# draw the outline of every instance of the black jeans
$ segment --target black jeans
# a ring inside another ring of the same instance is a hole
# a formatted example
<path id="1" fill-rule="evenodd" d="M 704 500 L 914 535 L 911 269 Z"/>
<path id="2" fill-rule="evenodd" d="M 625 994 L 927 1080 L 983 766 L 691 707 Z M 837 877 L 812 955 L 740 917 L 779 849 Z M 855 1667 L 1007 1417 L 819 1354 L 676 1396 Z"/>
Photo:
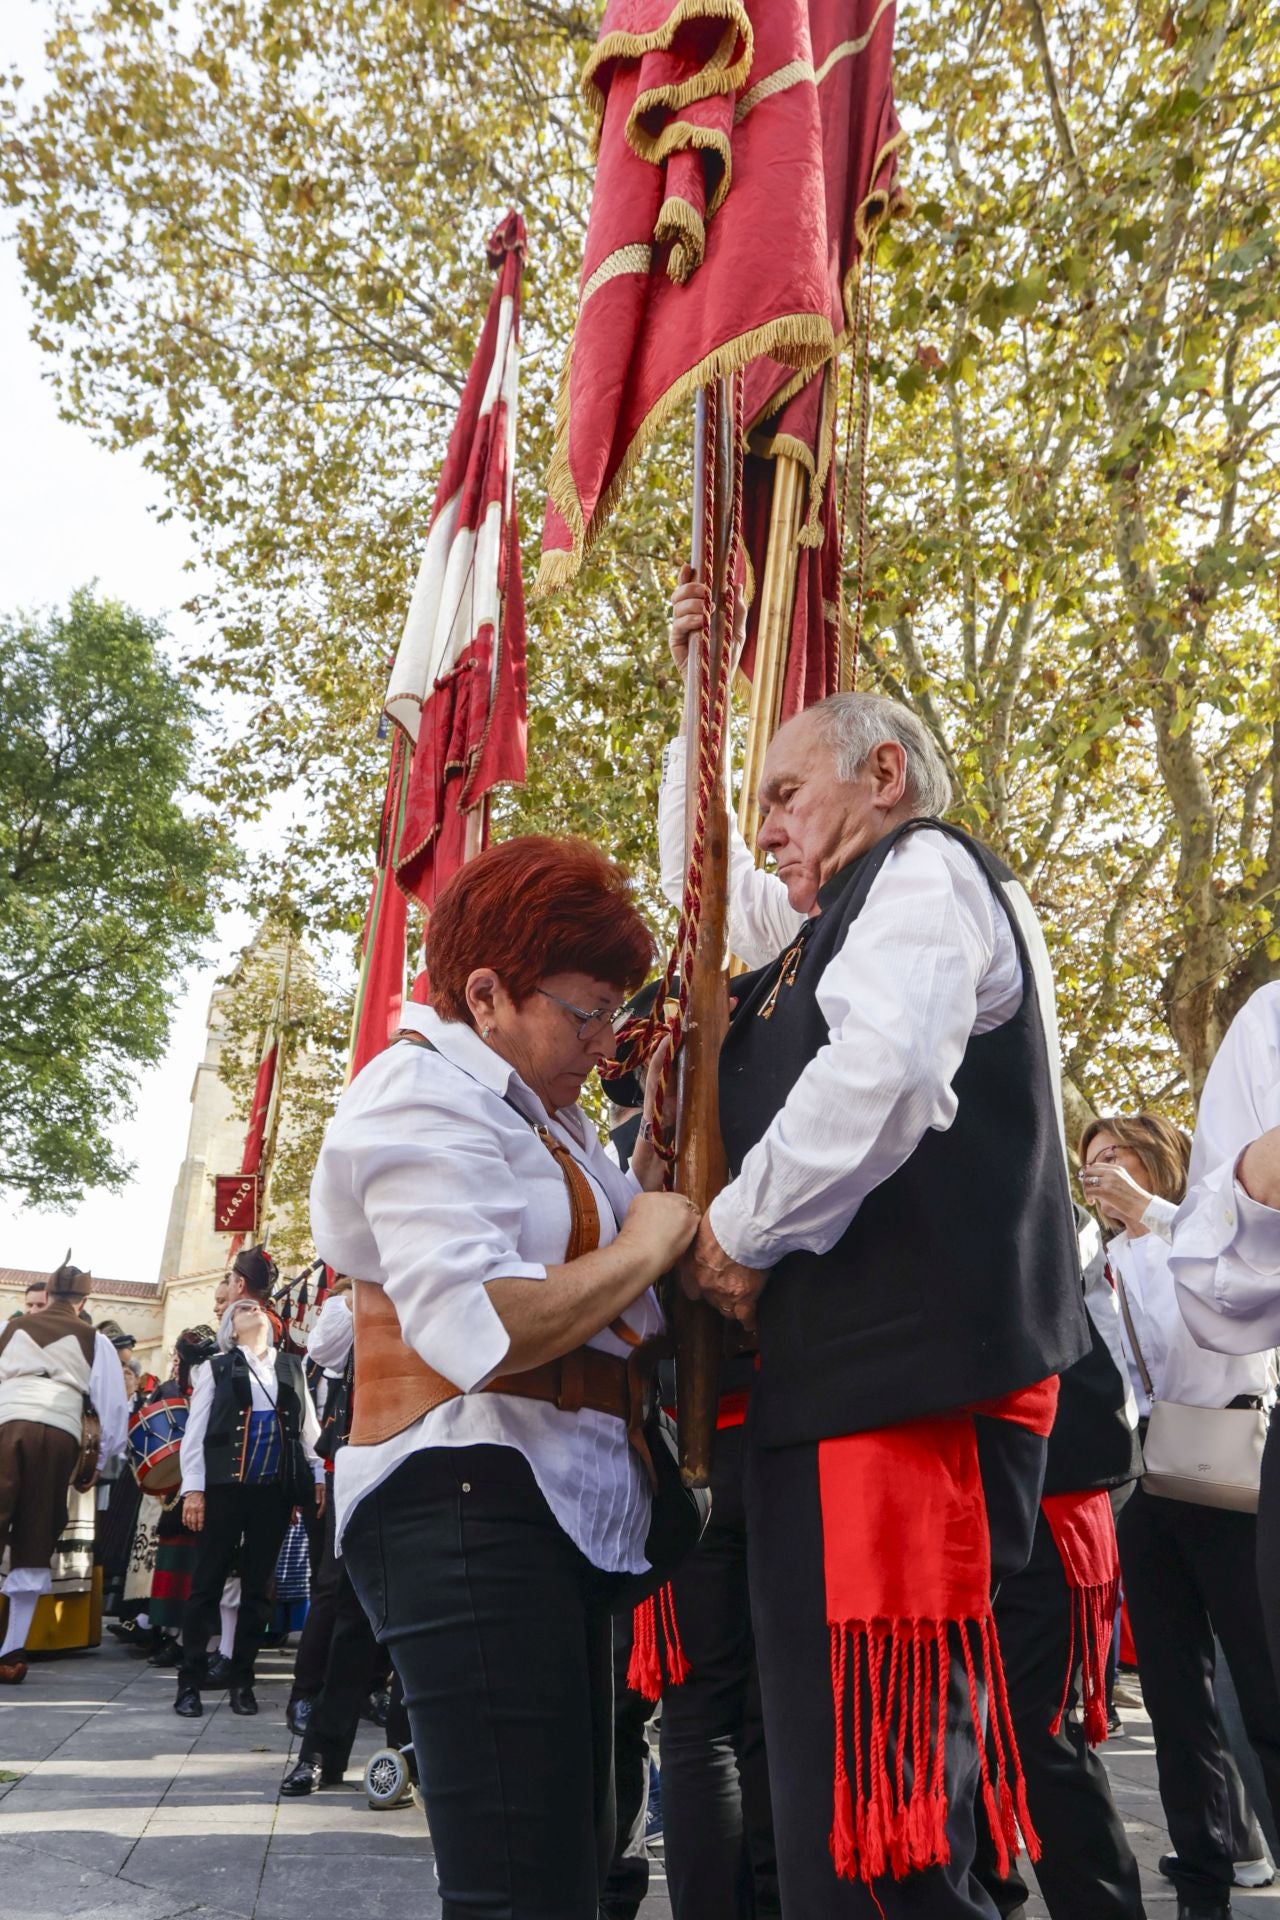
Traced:
<path id="1" fill-rule="evenodd" d="M 829 1848 L 833 1803 L 833 1711 L 830 1639 L 826 1618 L 822 1525 L 816 1444 L 769 1450 L 753 1446 L 749 1411 L 746 1432 L 745 1496 L 750 1553 L 750 1591 L 761 1685 L 782 1907 L 789 1920 L 994 1920 L 995 1908 L 971 1872 L 975 1849 L 975 1796 L 979 1783 L 978 1751 L 965 1672 L 954 1633 L 947 1711 L 946 1778 L 951 1863 L 897 1881 L 883 1876 L 872 1889 L 836 1877 Z M 1009 1422 L 977 1419 L 980 1467 L 988 1506 L 994 1583 L 1021 1568 L 1029 1558 L 1043 1480 L 1046 1442 Z"/>
<path id="2" fill-rule="evenodd" d="M 379 1655 L 373 1629 L 352 1585 L 344 1560 L 339 1560 L 331 1604 L 331 1628 L 319 1691 L 312 1695 L 313 1707 L 300 1747 L 299 1759 L 323 1764 L 324 1768 L 343 1772 L 348 1766 L 364 1706 L 367 1702 Z"/>
<path id="3" fill-rule="evenodd" d="M 258 1485 L 225 1484 L 208 1487 L 205 1500 L 205 1519 L 190 1594 L 184 1609 L 179 1687 L 202 1687 L 206 1678 L 208 1641 L 218 1632 L 223 1587 L 234 1562 L 238 1567 L 241 1593 L 229 1678 L 230 1685 L 252 1685 L 257 1652 L 272 1612 L 271 1583 L 293 1507 L 281 1482 Z"/>
<path id="4" fill-rule="evenodd" d="M 344 1553 L 354 1587 L 402 1682 L 436 1860 L 444 1920 L 593 1920 L 613 1844 L 611 1600 L 619 1581 L 592 1566 L 556 1523 L 522 1454 L 502 1445 L 419 1450 L 359 1503 L 345 1533 Z"/>
<path id="5" fill-rule="evenodd" d="M 995 1615 L 1016 1734 L 1026 1780 L 1029 1809 L 1044 1850 L 1034 1872 L 1052 1920 L 1141 1920 L 1144 1913 L 1137 1864 L 1111 1796 L 1105 1768 L 1069 1712 L 1056 1736 L 1048 1731 L 1061 1703 L 1071 1645 L 1071 1592 L 1048 1524 L 1040 1514 L 1028 1567 L 1003 1581 L 996 1598 Z M 998 1873 L 986 1820 L 979 1812 L 976 1872 L 1002 1917 L 1021 1914 L 1029 1891 L 1015 1865 L 1005 1877 Z M 1077 1657 L 1068 1705 L 1073 1710 L 1079 1699 L 1080 1663 Z"/>
<path id="6" fill-rule="evenodd" d="M 1139 1486 L 1117 1522 L 1125 1591 L 1145 1702 L 1153 1724 L 1160 1793 L 1170 1837 L 1178 1858 L 1174 1879 L 1180 1893 L 1226 1906 L 1232 1884 L 1235 1822 L 1224 1752 L 1225 1738 L 1214 1700 L 1215 1631 L 1227 1658 L 1239 1698 L 1246 1734 L 1258 1757 L 1273 1811 L 1280 1807 L 1280 1701 L 1268 1653 L 1256 1577 L 1256 1524 L 1254 1516 L 1149 1495 Z"/>
<path id="7" fill-rule="evenodd" d="M 711 1519 L 698 1547 L 671 1580 L 677 1627 L 690 1670 L 687 1681 L 664 1691 L 660 1731 L 665 1858 L 673 1920 L 755 1920 L 780 1914 L 763 1724 L 748 1587 L 748 1550 L 742 1484 L 743 1429 L 720 1430 L 713 1455 Z"/>
<path id="8" fill-rule="evenodd" d="M 1264 1626 L 1274 1673 L 1280 1677 L 1280 1415 L 1272 1418 L 1264 1451 L 1256 1526 L 1257 1576 Z M 1238 1693 L 1243 1691 L 1243 1677 L 1234 1674 Z M 1280 1822 L 1280 1807 L 1273 1807 L 1276 1818 Z"/>

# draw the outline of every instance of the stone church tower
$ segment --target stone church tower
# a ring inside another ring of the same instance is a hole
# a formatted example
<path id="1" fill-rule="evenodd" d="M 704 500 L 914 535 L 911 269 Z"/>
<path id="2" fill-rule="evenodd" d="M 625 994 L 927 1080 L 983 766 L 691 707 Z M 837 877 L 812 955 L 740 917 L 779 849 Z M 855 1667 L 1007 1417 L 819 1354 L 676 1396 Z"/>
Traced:
<path id="1" fill-rule="evenodd" d="M 185 1155 L 177 1174 L 163 1249 L 160 1275 L 163 1294 L 163 1338 L 167 1352 L 183 1327 L 213 1320 L 213 1290 L 226 1265 L 230 1239 L 214 1230 L 214 1176 L 236 1170 L 244 1148 L 245 1120 L 234 1113 L 232 1095 L 219 1073 L 227 1006 L 236 989 L 230 985 L 216 988 L 210 1000 L 204 1055 L 196 1068 L 191 1095 L 191 1112 Z"/>

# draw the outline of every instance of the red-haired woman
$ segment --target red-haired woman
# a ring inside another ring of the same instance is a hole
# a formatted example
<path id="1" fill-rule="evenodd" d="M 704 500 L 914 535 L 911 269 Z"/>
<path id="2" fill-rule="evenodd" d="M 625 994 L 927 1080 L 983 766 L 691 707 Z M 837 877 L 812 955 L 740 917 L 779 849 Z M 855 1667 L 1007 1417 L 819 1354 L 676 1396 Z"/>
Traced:
<path id="1" fill-rule="evenodd" d="M 594 1920 L 612 1843 L 610 1602 L 623 1575 L 644 1571 L 650 1500 L 647 1478 L 627 1435 L 626 1354 L 662 1324 L 651 1286 L 692 1240 L 698 1214 L 684 1198 L 659 1192 L 662 1171 L 646 1138 L 622 1174 L 576 1102 L 597 1060 L 613 1056 L 613 1018 L 650 969 L 654 947 L 623 872 L 586 843 L 529 835 L 483 852 L 445 888 L 431 916 L 427 953 L 433 1007 L 406 1007 L 403 1036 L 367 1065 L 343 1096 L 320 1155 L 311 1195 L 316 1250 L 356 1280 L 355 1418 L 335 1471 L 336 1527 L 355 1587 L 402 1680 L 433 1840 L 445 1920 Z"/>

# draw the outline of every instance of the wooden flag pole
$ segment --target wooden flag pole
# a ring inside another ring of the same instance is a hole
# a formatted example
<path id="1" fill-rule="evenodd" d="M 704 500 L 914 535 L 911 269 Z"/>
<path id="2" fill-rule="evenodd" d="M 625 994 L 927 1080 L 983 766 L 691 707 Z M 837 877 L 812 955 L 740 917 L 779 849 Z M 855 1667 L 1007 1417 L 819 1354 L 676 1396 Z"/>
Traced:
<path id="1" fill-rule="evenodd" d="M 738 809 L 738 823 L 746 844 L 754 850 L 759 824 L 758 792 L 766 751 L 779 723 L 794 609 L 799 551 L 797 543 L 805 497 L 805 469 L 793 456 L 781 454 L 775 457 L 767 551 L 760 586 L 760 600 L 749 721 Z"/>
<path id="2" fill-rule="evenodd" d="M 703 1211 L 727 1181 L 727 1169 L 719 1122 L 718 1069 L 720 1048 L 728 1025 L 728 976 L 726 968 L 729 852 L 726 744 L 707 820 L 703 855 L 701 921 L 690 977 L 687 1022 L 679 1059 L 675 1185 Z M 725 617 L 725 576 L 731 533 L 734 416 L 727 379 L 719 383 L 715 444 L 709 447 L 705 395 L 698 393 L 694 449 L 694 533 L 691 559 L 696 575 L 714 588 L 710 643 L 712 684 L 731 637 Z M 682 1478 L 691 1486 L 708 1485 L 717 1413 L 724 1321 L 714 1310 L 675 1287 L 671 1299 L 677 1374 L 677 1418 Z M 688 745 L 686 793 L 686 867 L 691 851 L 697 800 L 697 716 L 702 693 L 697 647 L 690 648 L 685 697 L 685 728 Z M 713 497 L 712 552 L 704 552 L 703 506 L 708 462 L 712 463 Z"/>

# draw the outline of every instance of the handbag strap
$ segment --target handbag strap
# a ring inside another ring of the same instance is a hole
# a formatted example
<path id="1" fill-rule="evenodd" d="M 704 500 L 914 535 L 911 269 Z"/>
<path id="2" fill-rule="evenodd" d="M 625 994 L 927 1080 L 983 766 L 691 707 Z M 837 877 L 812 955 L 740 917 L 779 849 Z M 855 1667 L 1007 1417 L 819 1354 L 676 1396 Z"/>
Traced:
<path id="1" fill-rule="evenodd" d="M 1108 1257 L 1105 1262 L 1106 1271 L 1118 1295 L 1130 1343 L 1148 1399 L 1154 1404 L 1156 1397 L 1152 1381 L 1136 1334 L 1122 1274 L 1118 1268 L 1113 1268 Z"/>

